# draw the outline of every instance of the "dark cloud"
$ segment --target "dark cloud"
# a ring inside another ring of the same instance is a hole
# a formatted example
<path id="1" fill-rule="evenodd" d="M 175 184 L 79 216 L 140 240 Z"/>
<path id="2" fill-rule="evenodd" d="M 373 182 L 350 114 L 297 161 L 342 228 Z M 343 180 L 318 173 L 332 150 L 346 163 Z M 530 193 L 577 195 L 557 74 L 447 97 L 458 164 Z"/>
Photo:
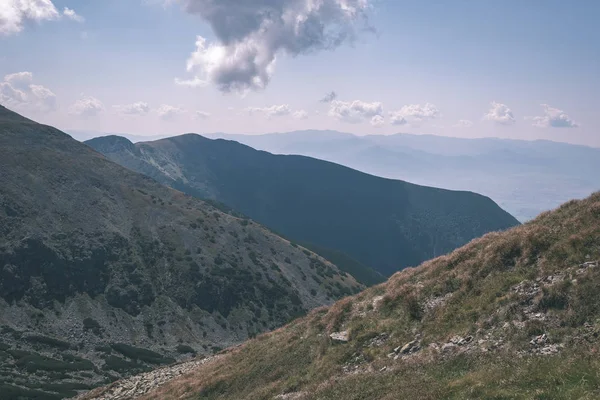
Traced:
<path id="1" fill-rule="evenodd" d="M 217 85 L 223 91 L 257 89 L 264 88 L 269 82 L 274 70 L 277 56 L 281 51 L 294 56 L 317 51 L 335 48 L 355 37 L 357 22 L 365 19 L 372 0 L 221 0 L 179 0 L 187 12 L 199 16 L 209 23 L 217 38 L 217 43 L 208 43 L 203 37 L 198 37 L 195 51 L 188 61 L 188 71 L 195 75 L 193 79 L 179 82 L 210 82 Z"/>

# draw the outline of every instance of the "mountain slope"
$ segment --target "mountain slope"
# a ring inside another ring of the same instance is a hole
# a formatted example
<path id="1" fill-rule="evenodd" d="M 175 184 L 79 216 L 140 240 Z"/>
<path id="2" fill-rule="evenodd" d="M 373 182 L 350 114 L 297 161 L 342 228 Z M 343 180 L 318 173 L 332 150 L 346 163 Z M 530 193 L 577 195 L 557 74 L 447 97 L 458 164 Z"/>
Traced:
<path id="1" fill-rule="evenodd" d="M 551 209 L 570 199 L 587 197 L 600 186 L 600 175 L 596 173 L 600 168 L 600 149 L 578 145 L 540 140 L 532 141 L 489 138 L 468 139 L 442 136 L 405 134 L 356 136 L 333 131 L 308 131 L 258 135 L 239 135 L 213 134 L 208 137 L 234 140 L 257 149 L 279 154 L 295 154 L 313 157 L 337 163 L 368 173 L 388 178 L 406 180 L 413 183 L 455 190 L 468 190 L 488 196 L 522 222 L 530 220 L 543 211 Z"/>
<path id="2" fill-rule="evenodd" d="M 417 265 L 424 260 L 443 254 L 487 232 L 509 228 L 519 223 L 489 199 L 473 193 L 457 192 L 419 186 L 372 176 L 335 164 L 301 156 L 278 156 L 258 151 L 235 142 L 220 140 L 210 140 L 198 135 L 189 134 L 157 141 L 133 144 L 126 139 L 114 136 L 94 139 L 86 143 L 119 164 L 152 177 L 160 182 L 195 196 L 218 200 L 286 236 L 296 241 L 342 252 L 384 274 L 388 275 L 404 267 Z"/>
<path id="3" fill-rule="evenodd" d="M 192 353 L 207 354 L 238 343 L 265 330 L 275 328 L 309 310 L 359 290 L 361 285 L 330 263 L 306 249 L 292 244 L 253 222 L 223 213 L 207 203 L 161 185 L 147 177 L 127 170 L 54 128 L 34 123 L 0 106 L 0 392 L 3 399 L 26 397 L 59 398 L 156 365 L 187 357 Z"/>
<path id="4" fill-rule="evenodd" d="M 597 399 L 600 395 L 600 296 L 600 192 L 582 201 L 571 201 L 552 212 L 545 213 L 532 222 L 501 233 L 490 233 L 447 255 L 395 275 L 386 283 L 340 301 L 329 308 L 323 308 L 272 333 L 263 335 L 204 364 L 154 390 L 142 399 L 290 399 L 303 400 L 314 399 L 341 400 L 414 398 L 419 399 Z M 99 399 L 96 392 L 84 398 Z"/>

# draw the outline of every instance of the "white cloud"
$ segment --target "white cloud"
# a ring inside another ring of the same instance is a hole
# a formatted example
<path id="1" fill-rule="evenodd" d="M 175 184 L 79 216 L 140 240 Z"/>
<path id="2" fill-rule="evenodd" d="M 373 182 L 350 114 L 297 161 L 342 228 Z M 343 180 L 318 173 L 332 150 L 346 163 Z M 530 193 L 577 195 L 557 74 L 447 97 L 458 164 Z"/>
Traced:
<path id="1" fill-rule="evenodd" d="M 337 93 L 334 91 L 332 91 L 328 93 L 319 101 L 322 103 L 330 103 L 335 100 L 337 99 Z"/>
<path id="2" fill-rule="evenodd" d="M 471 128 L 474 124 L 472 121 L 468 120 L 460 120 L 456 123 L 458 124 L 453 125 L 453 127 L 460 128 Z"/>
<path id="3" fill-rule="evenodd" d="M 75 102 L 69 109 L 69 113 L 73 115 L 84 117 L 93 117 L 99 115 L 105 109 L 103 103 L 99 100 L 91 96 L 85 96 Z"/>
<path id="4" fill-rule="evenodd" d="M 290 115 L 292 112 L 291 108 L 286 103 L 281 105 L 274 105 L 269 107 L 265 107 L 261 108 L 253 107 L 246 108 L 246 111 L 250 114 L 261 113 L 269 118 Z"/>
<path id="5" fill-rule="evenodd" d="M 394 112 L 390 112 L 390 123 L 393 125 L 401 126 L 409 124 L 408 123 L 408 122 L 403 116 L 399 115 Z"/>
<path id="6" fill-rule="evenodd" d="M 85 18 L 77 14 L 74 10 L 70 9 L 66 6 L 63 11 L 63 15 L 69 19 L 81 23 L 85 22 Z"/>
<path id="7" fill-rule="evenodd" d="M 379 102 L 374 102 L 370 103 L 357 100 L 350 102 L 346 102 L 337 100 L 333 100 L 330 104 L 330 108 L 328 115 L 342 121 L 350 123 L 359 123 L 370 119 L 372 124 L 375 120 L 377 124 L 378 119 L 374 120 L 374 117 L 383 115 L 383 105 Z"/>
<path id="8" fill-rule="evenodd" d="M 333 49 L 355 38 L 356 22 L 366 21 L 366 14 L 373 0 L 262 0 L 258 1 L 238 0 L 217 1 L 213 0 L 176 0 L 189 13 L 198 15 L 210 25 L 216 37 L 216 42 L 208 43 L 205 38 L 199 36 L 196 41 L 196 49 L 188 59 L 187 70 L 199 80 L 213 83 L 222 91 L 244 91 L 266 88 L 273 74 L 278 53 L 286 53 L 294 56 L 325 49 Z"/>
<path id="9" fill-rule="evenodd" d="M 22 31 L 24 25 L 27 21 L 40 22 L 47 20 L 54 20 L 60 17 L 59 13 L 51 0 L 0 0 L 0 35 L 9 35 L 16 34 Z"/>
<path id="10" fill-rule="evenodd" d="M 137 102 L 132 104 L 122 105 L 117 105 L 113 106 L 119 113 L 127 115 L 145 115 L 149 113 L 150 109 L 149 103 L 143 102 Z"/>
<path id="11" fill-rule="evenodd" d="M 179 86 L 189 87 L 192 88 L 203 87 L 209 84 L 207 83 L 209 82 L 199 79 L 201 78 L 195 77 L 193 79 L 189 80 L 184 80 L 177 78 L 175 78 L 175 84 Z"/>
<path id="12" fill-rule="evenodd" d="M 58 107 L 55 94 L 49 89 L 41 85 L 33 84 L 33 74 L 30 72 L 19 72 L 12 74 L 6 75 L 0 83 L 0 102 L 10 105 L 17 108 L 26 108 L 38 111 L 47 112 L 56 110 Z"/>
<path id="13" fill-rule="evenodd" d="M 546 104 L 541 104 L 544 111 L 544 116 L 529 117 L 528 119 L 532 119 L 534 121 L 533 126 L 544 128 L 552 127 L 557 128 L 576 128 L 580 125 L 570 118 L 564 111 L 550 106 Z"/>
<path id="14" fill-rule="evenodd" d="M 380 127 L 384 125 L 385 121 L 385 120 L 381 115 L 377 115 L 371 118 L 371 125 L 375 127 Z"/>
<path id="15" fill-rule="evenodd" d="M 196 111 L 194 115 L 195 118 L 198 119 L 204 120 L 210 118 L 211 114 L 207 112 L 201 111 Z"/>
<path id="16" fill-rule="evenodd" d="M 11 85 L 14 88 L 18 90 L 27 90 L 28 86 L 33 83 L 33 74 L 30 72 L 18 72 L 4 76 L 4 81 Z"/>
<path id="17" fill-rule="evenodd" d="M 425 105 L 413 104 L 404 106 L 399 110 L 390 112 L 390 123 L 393 125 L 402 125 L 411 124 L 417 126 L 424 122 L 433 120 L 440 116 L 440 111 L 436 106 L 430 103 L 426 103 Z"/>
<path id="18" fill-rule="evenodd" d="M 156 111 L 159 117 L 160 118 L 164 120 L 172 120 L 176 118 L 178 116 L 185 113 L 186 112 L 184 109 L 170 105 L 162 104 Z"/>
<path id="19" fill-rule="evenodd" d="M 308 119 L 308 113 L 304 110 L 299 110 L 293 113 L 293 118 L 300 120 L 303 120 Z"/>
<path id="20" fill-rule="evenodd" d="M 505 105 L 497 102 L 492 102 L 491 107 L 487 114 L 482 117 L 486 120 L 495 122 L 496 124 L 505 125 L 514 125 L 516 121 L 512 110 Z"/>

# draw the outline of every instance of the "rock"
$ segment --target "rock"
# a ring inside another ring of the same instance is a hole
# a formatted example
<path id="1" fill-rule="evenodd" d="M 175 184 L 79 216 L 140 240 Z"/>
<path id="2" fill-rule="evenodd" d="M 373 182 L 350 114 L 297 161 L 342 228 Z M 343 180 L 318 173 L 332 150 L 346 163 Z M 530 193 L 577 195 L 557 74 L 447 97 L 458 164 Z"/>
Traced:
<path id="1" fill-rule="evenodd" d="M 420 347 L 417 340 L 414 340 L 410 342 L 401 347 L 399 351 L 403 354 L 409 354 L 417 351 L 421 348 Z"/>
<path id="2" fill-rule="evenodd" d="M 381 333 L 375 337 L 370 340 L 368 345 L 366 346 L 369 347 L 380 347 L 384 345 L 387 341 L 389 339 L 389 335 L 386 333 Z"/>
<path id="3" fill-rule="evenodd" d="M 291 393 L 281 394 L 275 397 L 274 399 L 279 400 L 298 400 L 304 397 L 308 393 L 304 392 L 293 392 Z"/>
<path id="4" fill-rule="evenodd" d="M 451 340 L 450 338 L 450 343 L 460 346 L 463 346 L 471 342 L 472 342 L 473 338 L 472 336 L 468 336 L 464 338 L 460 336 L 454 336 Z"/>
<path id="5" fill-rule="evenodd" d="M 446 343 L 441 347 L 442 352 L 449 352 L 453 351 L 458 347 L 457 344 L 453 343 L 449 342 L 451 343 Z"/>
<path id="6" fill-rule="evenodd" d="M 330 337 L 333 341 L 344 342 L 344 343 L 349 341 L 349 332 L 347 331 L 341 331 L 339 332 L 335 332 L 331 334 L 330 333 Z"/>
<path id="7" fill-rule="evenodd" d="M 592 268 L 598 267 L 598 266 L 600 263 L 600 261 L 587 261 L 589 262 L 585 262 L 579 265 L 579 267 L 583 269 Z"/>
<path id="8" fill-rule="evenodd" d="M 531 345 L 536 346 L 543 346 L 548 342 L 548 338 L 546 334 L 542 334 L 533 338 L 530 342 Z"/>

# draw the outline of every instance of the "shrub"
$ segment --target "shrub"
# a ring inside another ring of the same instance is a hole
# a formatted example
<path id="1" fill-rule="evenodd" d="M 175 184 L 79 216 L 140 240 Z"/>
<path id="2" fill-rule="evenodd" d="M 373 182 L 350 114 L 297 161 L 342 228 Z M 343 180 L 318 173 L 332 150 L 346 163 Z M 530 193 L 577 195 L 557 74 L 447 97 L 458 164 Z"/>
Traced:
<path id="1" fill-rule="evenodd" d="M 54 347 L 62 349 L 68 349 L 71 347 L 70 343 L 57 339 L 40 335 L 33 335 L 25 338 L 25 340 L 31 343 L 37 343 Z"/>
<path id="2" fill-rule="evenodd" d="M 191 347 L 187 345 L 181 345 L 181 344 L 177 346 L 176 351 L 181 354 L 196 354 L 196 351 Z"/>
<path id="3" fill-rule="evenodd" d="M 150 350 L 136 347 L 129 345 L 121 343 L 115 343 L 110 345 L 114 350 L 129 358 L 136 360 L 144 361 L 153 364 L 168 364 L 174 362 L 173 358 L 168 358 L 164 357 L 160 354 Z"/>
<path id="4" fill-rule="evenodd" d="M 88 317 L 83 320 L 83 326 L 85 331 L 91 330 L 97 336 L 101 334 L 101 327 L 99 323 L 95 320 L 91 318 Z"/>

